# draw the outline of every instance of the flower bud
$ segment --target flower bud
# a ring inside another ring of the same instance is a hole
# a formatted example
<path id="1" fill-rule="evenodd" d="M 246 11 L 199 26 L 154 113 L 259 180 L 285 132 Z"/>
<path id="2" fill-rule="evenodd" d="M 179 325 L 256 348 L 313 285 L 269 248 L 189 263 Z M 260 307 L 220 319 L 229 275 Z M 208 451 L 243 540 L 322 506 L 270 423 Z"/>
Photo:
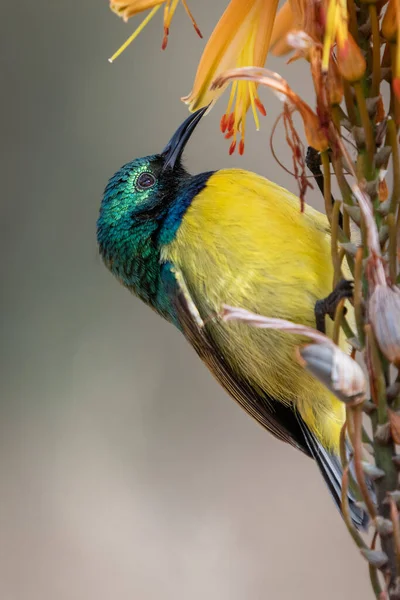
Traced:
<path id="1" fill-rule="evenodd" d="M 381 350 L 387 359 L 398 367 L 400 366 L 400 288 L 390 286 L 377 284 L 371 296 L 369 303 L 369 315 L 376 339 Z"/>
<path id="2" fill-rule="evenodd" d="M 354 40 L 350 33 L 349 33 L 345 42 L 341 45 L 338 44 L 338 56 L 337 58 L 339 71 L 343 78 L 350 82 L 358 82 L 363 76 L 366 69 L 366 61 L 359 47 Z"/>
<path id="3" fill-rule="evenodd" d="M 383 37 L 389 42 L 395 42 L 397 34 L 397 25 L 396 4 L 396 0 L 389 0 L 382 22 L 381 31 Z"/>
<path id="4" fill-rule="evenodd" d="M 366 382 L 364 374 L 360 366 L 348 355 L 342 351 L 339 347 L 328 344 L 311 344 L 303 347 L 299 351 L 300 355 L 304 362 L 304 366 L 345 404 L 364 401 L 366 390 Z"/>

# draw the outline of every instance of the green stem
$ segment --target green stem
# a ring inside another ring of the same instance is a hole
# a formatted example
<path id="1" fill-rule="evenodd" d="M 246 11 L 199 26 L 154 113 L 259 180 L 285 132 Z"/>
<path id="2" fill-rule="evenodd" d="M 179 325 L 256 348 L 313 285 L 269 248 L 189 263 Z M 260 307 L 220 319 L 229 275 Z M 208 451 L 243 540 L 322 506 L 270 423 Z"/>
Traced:
<path id="1" fill-rule="evenodd" d="M 368 180 L 372 178 L 372 168 L 375 149 L 375 144 L 372 124 L 368 112 L 363 89 L 360 82 L 357 82 L 353 85 L 355 92 L 362 126 L 364 130 L 367 155 L 367 171 L 365 174 Z"/>
<path id="2" fill-rule="evenodd" d="M 346 108 L 349 119 L 353 126 L 358 126 L 360 125 L 352 94 L 351 88 L 348 82 L 344 80 L 343 83 L 344 96 L 345 100 Z"/>
<path id="3" fill-rule="evenodd" d="M 362 274 L 363 248 L 359 248 L 356 255 L 355 261 L 354 284 L 354 290 L 353 294 L 354 302 L 354 309 L 358 335 L 361 344 L 363 347 L 365 343 L 364 322 L 363 318 L 362 289 Z"/>
<path id="4" fill-rule="evenodd" d="M 363 539 L 356 528 L 353 524 L 351 517 L 348 497 L 349 475 L 349 468 L 346 456 L 345 440 L 346 428 L 346 422 L 341 430 L 340 439 L 340 451 L 343 468 L 341 495 L 341 507 L 344 520 L 349 532 L 359 549 L 368 549 Z"/>
<path id="5" fill-rule="evenodd" d="M 350 410 L 353 418 L 353 427 L 354 435 L 352 440 L 354 452 L 354 465 L 357 479 L 357 483 L 371 519 L 375 519 L 377 515 L 375 506 L 368 490 L 364 473 L 362 466 L 362 420 L 363 410 L 362 405 L 359 404 Z"/>
<path id="6" fill-rule="evenodd" d="M 328 219 L 330 224 L 332 225 L 332 214 L 331 189 L 331 177 L 329 156 L 327 150 L 323 151 L 325 152 L 321 152 L 321 160 L 323 168 L 324 182 L 324 194 L 325 208 Z"/>
<path id="7" fill-rule="evenodd" d="M 383 371 L 378 349 L 372 329 L 371 325 L 365 325 L 365 330 L 368 341 L 368 348 L 373 374 L 373 380 L 375 384 L 375 401 L 377 406 L 378 422 L 379 425 L 383 425 L 388 422 L 388 418 L 386 396 L 386 383 L 385 376 Z"/>
<path id="8" fill-rule="evenodd" d="M 359 38 L 358 25 L 356 8 L 355 4 L 353 0 L 348 0 L 347 4 L 349 15 L 349 30 L 357 45 L 359 45 Z"/>
<path id="9" fill-rule="evenodd" d="M 332 263 L 334 268 L 334 272 L 333 289 L 335 288 L 341 278 L 341 274 L 340 261 L 338 253 L 338 245 L 339 215 L 340 211 L 341 201 L 338 200 L 334 202 L 333 209 L 331 215 L 331 253 Z"/>
<path id="10" fill-rule="evenodd" d="M 369 13 L 372 31 L 372 39 L 373 43 L 372 50 L 372 74 L 371 97 L 375 97 L 379 96 L 380 90 L 381 73 L 380 64 L 380 46 L 381 48 L 380 40 L 379 25 L 376 4 L 369 4 Z"/>

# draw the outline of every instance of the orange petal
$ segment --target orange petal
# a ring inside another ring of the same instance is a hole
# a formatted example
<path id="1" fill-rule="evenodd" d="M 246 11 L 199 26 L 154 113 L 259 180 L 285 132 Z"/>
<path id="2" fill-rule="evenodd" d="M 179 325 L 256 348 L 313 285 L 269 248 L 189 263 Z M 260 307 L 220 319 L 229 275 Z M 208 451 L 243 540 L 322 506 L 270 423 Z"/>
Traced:
<path id="1" fill-rule="evenodd" d="M 264 64 L 271 36 L 274 18 L 279 0 L 231 0 L 227 8 L 215 28 L 206 46 L 199 63 L 192 91 L 188 96 L 182 98 L 192 112 L 216 100 L 223 90 L 211 91 L 210 87 L 213 80 L 222 72 L 237 65 L 238 58 L 248 42 L 249 36 L 254 35 L 254 25 L 253 21 L 254 11 L 258 12 L 257 32 L 254 47 L 254 55 L 253 60 L 255 65 Z"/>
<path id="2" fill-rule="evenodd" d="M 275 56 L 281 56 L 291 51 L 293 49 L 287 44 L 286 37 L 291 30 L 295 29 L 295 21 L 293 12 L 289 0 L 286 1 L 277 13 L 275 20 L 271 37 L 270 48 L 270 52 Z"/>

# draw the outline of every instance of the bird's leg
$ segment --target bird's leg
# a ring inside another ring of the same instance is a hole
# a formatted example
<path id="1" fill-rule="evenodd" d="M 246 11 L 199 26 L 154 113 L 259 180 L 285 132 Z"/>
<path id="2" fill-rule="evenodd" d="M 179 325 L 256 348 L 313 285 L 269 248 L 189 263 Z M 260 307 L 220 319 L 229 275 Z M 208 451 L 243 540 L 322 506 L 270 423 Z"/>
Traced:
<path id="1" fill-rule="evenodd" d="M 325 334 L 325 316 L 328 315 L 333 320 L 335 316 L 336 309 L 339 303 L 343 299 L 350 299 L 353 295 L 353 282 L 343 279 L 336 285 L 334 290 L 325 298 L 317 301 L 315 304 L 314 310 L 317 330 Z"/>

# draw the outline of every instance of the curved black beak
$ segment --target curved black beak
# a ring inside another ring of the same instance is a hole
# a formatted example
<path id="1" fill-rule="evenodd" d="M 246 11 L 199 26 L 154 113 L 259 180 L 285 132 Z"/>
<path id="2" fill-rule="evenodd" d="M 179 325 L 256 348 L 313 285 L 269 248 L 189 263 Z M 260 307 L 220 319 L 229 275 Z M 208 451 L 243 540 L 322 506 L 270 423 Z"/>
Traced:
<path id="1" fill-rule="evenodd" d="M 190 115 L 180 126 L 174 134 L 161 154 L 165 160 L 163 170 L 172 169 L 179 163 L 184 149 L 195 128 L 209 107 L 208 106 L 198 110 Z"/>

